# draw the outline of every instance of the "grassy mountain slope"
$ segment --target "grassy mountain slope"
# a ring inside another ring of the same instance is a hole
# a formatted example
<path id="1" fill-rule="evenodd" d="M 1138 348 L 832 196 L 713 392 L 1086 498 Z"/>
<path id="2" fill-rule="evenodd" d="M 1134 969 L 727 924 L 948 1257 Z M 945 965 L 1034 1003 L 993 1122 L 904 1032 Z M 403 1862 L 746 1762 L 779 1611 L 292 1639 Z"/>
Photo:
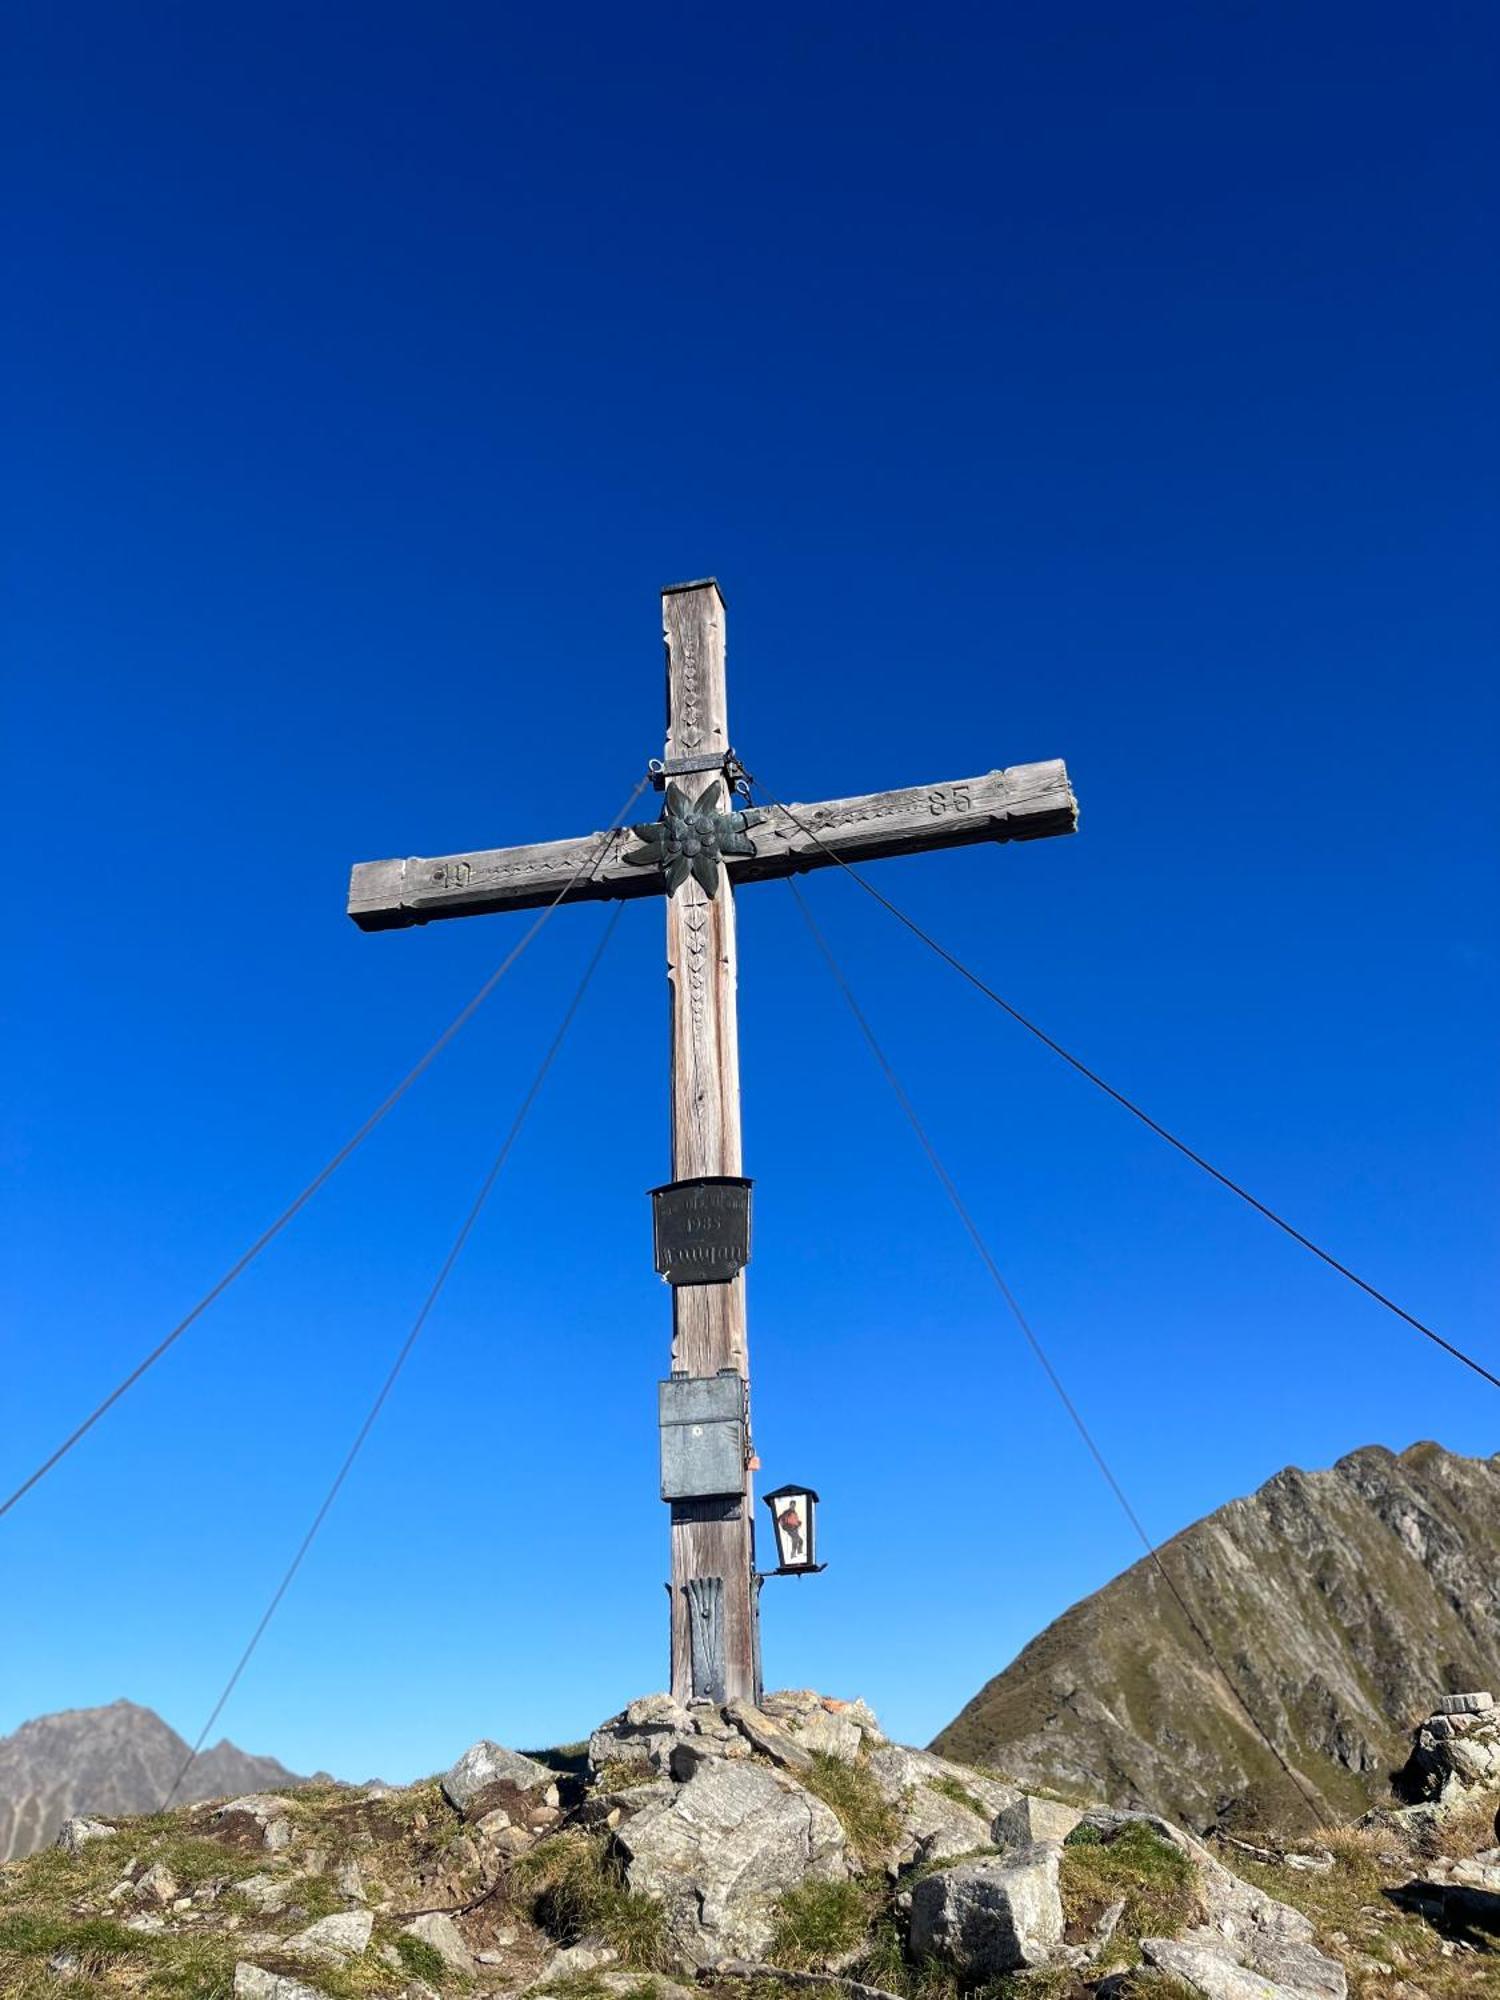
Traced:
<path id="1" fill-rule="evenodd" d="M 1384 1797 L 1389 1774 L 1405 1757 L 1407 1727 L 1436 1689 L 1500 1688 L 1500 1458 L 1465 1459 L 1423 1442 L 1398 1455 L 1378 1446 L 1357 1450 L 1328 1471 L 1284 1470 L 1252 1496 L 1228 1504 L 1163 1545 L 1162 1562 L 1255 1717 L 1332 1821 Z M 1294 1825 L 1308 1811 L 1221 1679 L 1154 1565 L 1146 1559 L 1064 1614 L 975 1696 L 932 1745 L 945 1756 L 994 1768 L 1021 1783 L 1041 1783 L 1157 1810 L 1199 1828 L 1236 1813 L 1263 1823 Z"/>

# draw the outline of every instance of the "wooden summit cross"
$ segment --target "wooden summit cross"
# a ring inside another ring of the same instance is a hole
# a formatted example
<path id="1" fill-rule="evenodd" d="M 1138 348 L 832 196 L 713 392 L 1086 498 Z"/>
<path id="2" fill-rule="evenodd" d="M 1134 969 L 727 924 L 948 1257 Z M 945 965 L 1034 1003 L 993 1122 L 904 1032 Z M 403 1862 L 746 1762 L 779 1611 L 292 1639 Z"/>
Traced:
<path id="1" fill-rule="evenodd" d="M 667 973 L 671 1002 L 672 1181 L 742 1176 L 733 885 L 932 848 L 1068 833 L 1076 826 L 1076 805 L 1062 761 L 1031 763 L 962 780 L 785 808 L 734 812 L 736 777 L 727 720 L 725 608 L 716 582 L 708 580 L 669 588 L 662 595 L 667 672 L 667 732 L 664 758 L 652 774 L 666 792 L 664 817 L 651 826 L 499 850 L 358 864 L 352 871 L 348 913 L 365 930 L 385 930 L 481 913 L 546 906 L 564 890 L 576 901 L 667 894 Z M 742 1269 L 725 1283 L 673 1282 L 672 1377 L 702 1384 L 709 1401 L 721 1408 L 726 1374 L 737 1378 L 737 1480 L 720 1474 L 714 1490 L 671 1500 L 671 1686 L 677 1699 L 759 1700 L 760 1653 L 754 1545 L 745 1283 Z"/>

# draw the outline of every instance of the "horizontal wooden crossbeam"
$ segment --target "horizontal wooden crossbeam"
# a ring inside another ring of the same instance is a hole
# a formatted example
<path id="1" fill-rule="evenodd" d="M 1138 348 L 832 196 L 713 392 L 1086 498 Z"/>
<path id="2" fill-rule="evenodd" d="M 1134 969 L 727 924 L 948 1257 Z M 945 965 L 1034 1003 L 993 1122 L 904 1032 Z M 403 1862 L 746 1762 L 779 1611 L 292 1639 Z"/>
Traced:
<path id="1" fill-rule="evenodd" d="M 1070 833 L 1077 825 L 1077 806 L 1062 760 L 1049 760 L 960 780 L 810 804 L 790 803 L 785 812 L 770 806 L 752 832 L 755 855 L 725 860 L 733 884 L 782 877 L 830 865 L 838 858 L 853 864 L 908 852 Z M 638 844 L 627 829 L 546 843 L 434 857 L 413 857 L 357 864 L 352 872 L 347 912 L 362 929 L 374 932 L 485 912 L 536 908 L 553 901 L 608 840 L 604 857 L 592 876 L 569 891 L 569 901 L 624 899 L 662 893 L 660 871 L 628 865 L 622 853 Z"/>

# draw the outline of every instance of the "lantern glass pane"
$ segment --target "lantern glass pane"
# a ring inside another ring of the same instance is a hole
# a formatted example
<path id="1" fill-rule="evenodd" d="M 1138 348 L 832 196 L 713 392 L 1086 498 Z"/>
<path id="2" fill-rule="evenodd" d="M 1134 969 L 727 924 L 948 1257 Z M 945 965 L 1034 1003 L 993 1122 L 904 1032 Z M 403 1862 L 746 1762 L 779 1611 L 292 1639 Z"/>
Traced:
<path id="1" fill-rule="evenodd" d="M 806 1491 L 789 1491 L 778 1498 L 774 1513 L 779 1567 L 792 1568 L 809 1566 L 812 1560 L 811 1505 Z"/>

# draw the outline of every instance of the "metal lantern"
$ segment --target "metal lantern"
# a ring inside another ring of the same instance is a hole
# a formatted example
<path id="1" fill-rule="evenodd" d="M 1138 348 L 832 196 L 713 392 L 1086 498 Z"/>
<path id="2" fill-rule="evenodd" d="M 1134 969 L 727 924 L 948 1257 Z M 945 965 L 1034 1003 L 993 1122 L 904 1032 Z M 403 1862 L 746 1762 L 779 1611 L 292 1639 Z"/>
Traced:
<path id="1" fill-rule="evenodd" d="M 819 1497 L 816 1491 L 804 1485 L 785 1485 L 764 1496 L 765 1503 L 771 1510 L 778 1565 L 772 1574 L 798 1574 L 813 1573 L 827 1567 L 816 1561 L 816 1513 Z"/>

